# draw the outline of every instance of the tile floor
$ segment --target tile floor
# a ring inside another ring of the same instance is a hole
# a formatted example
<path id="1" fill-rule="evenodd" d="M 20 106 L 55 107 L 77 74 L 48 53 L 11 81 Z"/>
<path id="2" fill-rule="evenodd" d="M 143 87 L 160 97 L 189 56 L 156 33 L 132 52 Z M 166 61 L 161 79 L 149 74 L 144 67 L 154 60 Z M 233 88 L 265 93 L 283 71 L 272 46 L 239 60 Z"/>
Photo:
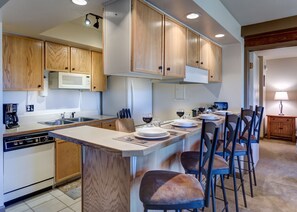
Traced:
<path id="1" fill-rule="evenodd" d="M 58 189 L 54 189 L 52 190 L 32 197 L 19 202 L 14 204 L 7 207 L 5 211 L 8 212 L 62 212 L 81 212 L 81 198 L 76 198 L 78 199 L 74 200 L 68 196 Z"/>

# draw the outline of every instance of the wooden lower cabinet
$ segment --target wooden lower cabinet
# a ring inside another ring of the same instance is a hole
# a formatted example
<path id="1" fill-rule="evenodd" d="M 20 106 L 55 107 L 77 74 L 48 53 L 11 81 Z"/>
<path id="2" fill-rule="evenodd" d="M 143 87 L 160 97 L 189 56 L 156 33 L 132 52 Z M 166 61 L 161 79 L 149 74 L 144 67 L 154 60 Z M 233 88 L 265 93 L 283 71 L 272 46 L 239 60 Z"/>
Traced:
<path id="1" fill-rule="evenodd" d="M 293 141 L 294 143 L 296 140 L 296 126 L 295 121 L 296 117 L 294 116 L 287 116 L 271 115 L 267 115 L 267 138 L 269 139 L 272 137 L 283 139 L 289 139 Z"/>
<path id="2" fill-rule="evenodd" d="M 64 141 L 65 140 L 56 139 L 56 152 L 55 157 L 56 161 L 55 172 L 55 179 L 56 183 L 58 183 L 69 180 L 70 179 L 78 177 L 81 175 L 81 146 L 73 143 Z"/>

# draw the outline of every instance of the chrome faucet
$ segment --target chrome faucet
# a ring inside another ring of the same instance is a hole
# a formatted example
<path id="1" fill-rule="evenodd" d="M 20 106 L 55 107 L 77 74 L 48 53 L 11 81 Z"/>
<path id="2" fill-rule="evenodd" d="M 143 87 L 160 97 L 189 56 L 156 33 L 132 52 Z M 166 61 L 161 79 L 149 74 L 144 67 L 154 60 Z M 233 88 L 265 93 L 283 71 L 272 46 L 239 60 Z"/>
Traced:
<path id="1" fill-rule="evenodd" d="M 65 113 L 66 112 L 60 114 L 62 120 L 65 119 Z"/>
<path id="2" fill-rule="evenodd" d="M 74 118 L 75 114 L 75 112 L 72 112 L 70 118 Z"/>

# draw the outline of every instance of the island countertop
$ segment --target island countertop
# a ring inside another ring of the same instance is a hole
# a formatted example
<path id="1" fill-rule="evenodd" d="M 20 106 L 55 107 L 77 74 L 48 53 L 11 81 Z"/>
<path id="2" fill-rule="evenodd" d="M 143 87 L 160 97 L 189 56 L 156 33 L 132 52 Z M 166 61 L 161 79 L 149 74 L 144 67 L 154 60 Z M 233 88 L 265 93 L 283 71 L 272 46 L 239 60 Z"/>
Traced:
<path id="1" fill-rule="evenodd" d="M 139 156 L 144 156 L 158 149 L 165 147 L 181 140 L 185 138 L 189 132 L 184 132 L 180 131 L 170 130 L 178 133 L 177 134 L 166 139 L 155 141 L 146 141 L 148 142 L 152 142 L 154 143 L 148 146 L 116 140 L 117 138 L 134 135 L 130 133 L 128 133 L 99 128 L 88 126 L 77 126 L 79 127 L 74 127 L 52 131 L 48 132 L 50 136 L 82 145 L 89 146 L 95 148 L 105 149 L 107 151 L 120 154 L 124 157 Z M 200 128 L 197 128 L 196 132 L 200 132 Z"/>

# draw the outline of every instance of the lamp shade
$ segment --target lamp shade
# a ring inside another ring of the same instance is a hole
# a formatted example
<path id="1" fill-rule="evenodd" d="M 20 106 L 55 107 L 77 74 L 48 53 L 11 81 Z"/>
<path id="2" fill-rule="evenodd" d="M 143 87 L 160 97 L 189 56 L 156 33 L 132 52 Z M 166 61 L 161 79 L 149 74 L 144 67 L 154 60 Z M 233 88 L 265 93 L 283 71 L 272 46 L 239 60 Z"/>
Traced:
<path id="1" fill-rule="evenodd" d="M 276 92 L 274 98 L 274 100 L 288 100 L 288 93 L 286 92 Z"/>

